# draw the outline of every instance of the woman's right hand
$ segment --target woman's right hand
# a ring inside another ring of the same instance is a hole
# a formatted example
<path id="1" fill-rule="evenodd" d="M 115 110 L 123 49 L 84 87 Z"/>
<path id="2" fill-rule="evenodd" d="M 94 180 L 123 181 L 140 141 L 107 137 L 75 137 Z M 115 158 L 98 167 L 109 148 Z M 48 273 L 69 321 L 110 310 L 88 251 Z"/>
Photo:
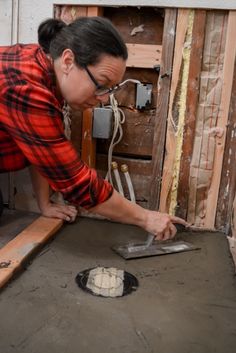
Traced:
<path id="1" fill-rule="evenodd" d="M 175 223 L 180 224 L 186 227 L 188 224 L 186 221 L 181 218 L 174 216 L 172 216 L 166 213 L 162 213 L 157 211 L 144 210 L 146 211 L 146 221 L 143 227 L 147 232 L 153 234 L 157 240 L 166 240 L 174 238 L 177 232 L 177 230 L 174 224 Z"/>

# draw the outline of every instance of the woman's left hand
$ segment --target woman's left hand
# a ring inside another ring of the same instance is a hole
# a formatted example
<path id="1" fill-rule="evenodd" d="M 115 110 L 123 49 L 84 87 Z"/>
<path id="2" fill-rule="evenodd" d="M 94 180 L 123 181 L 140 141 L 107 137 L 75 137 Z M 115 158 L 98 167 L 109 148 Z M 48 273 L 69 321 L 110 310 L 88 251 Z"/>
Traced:
<path id="1" fill-rule="evenodd" d="M 41 208 L 42 215 L 46 217 L 55 218 L 61 219 L 68 222 L 74 222 L 78 213 L 78 212 L 75 206 L 69 205 L 65 205 L 49 202 Z"/>

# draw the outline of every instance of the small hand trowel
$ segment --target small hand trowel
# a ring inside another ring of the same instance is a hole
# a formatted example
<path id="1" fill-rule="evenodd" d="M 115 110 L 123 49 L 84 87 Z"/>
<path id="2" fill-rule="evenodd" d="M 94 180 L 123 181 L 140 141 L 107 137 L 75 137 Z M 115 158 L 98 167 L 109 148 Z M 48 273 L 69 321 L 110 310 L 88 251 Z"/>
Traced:
<path id="1" fill-rule="evenodd" d="M 132 243 L 112 247 L 113 250 L 125 259 L 132 259 L 152 256 L 161 255 L 198 249 L 197 247 L 187 242 L 183 241 L 175 241 L 171 240 L 165 241 L 154 241 L 155 236 L 149 233 L 146 242 L 138 244 Z M 181 227 L 178 225 L 177 230 Z"/>

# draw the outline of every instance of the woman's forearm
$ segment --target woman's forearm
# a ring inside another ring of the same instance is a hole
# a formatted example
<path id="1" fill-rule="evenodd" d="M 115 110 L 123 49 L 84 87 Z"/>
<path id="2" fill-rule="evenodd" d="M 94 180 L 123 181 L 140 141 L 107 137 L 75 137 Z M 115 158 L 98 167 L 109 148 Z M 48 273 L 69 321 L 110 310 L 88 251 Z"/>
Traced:
<path id="1" fill-rule="evenodd" d="M 90 211 L 98 214 L 105 217 L 122 223 L 133 224 L 143 227 L 145 226 L 146 210 L 137 204 L 133 203 L 125 198 L 114 189 L 112 196 L 106 201 L 90 209 Z"/>
<path id="2" fill-rule="evenodd" d="M 46 179 L 42 176 L 39 173 L 34 166 L 30 166 L 30 170 L 32 185 L 35 195 L 38 205 L 41 211 L 49 204 L 50 200 L 50 190 L 49 185 Z"/>
<path id="3" fill-rule="evenodd" d="M 131 224 L 139 226 L 144 229 L 148 232 L 156 236 L 157 240 L 164 240 L 168 239 L 173 238 L 176 233 L 176 228 L 173 223 L 178 223 L 182 224 L 186 226 L 187 224 L 184 220 L 178 217 L 172 216 L 168 214 L 155 211 L 147 210 L 136 204 L 126 199 L 116 191 L 114 189 L 112 196 L 106 201 L 102 203 L 91 209 L 91 211 L 116 221 L 124 223 Z"/>
<path id="4" fill-rule="evenodd" d="M 47 181 L 44 177 L 40 175 L 34 166 L 31 166 L 30 169 L 32 184 L 35 194 L 38 206 L 43 216 L 62 219 L 67 221 L 72 222 L 76 219 L 77 214 L 77 210 L 75 206 L 62 204 L 54 203 L 50 201 L 50 189 L 49 185 Z"/>

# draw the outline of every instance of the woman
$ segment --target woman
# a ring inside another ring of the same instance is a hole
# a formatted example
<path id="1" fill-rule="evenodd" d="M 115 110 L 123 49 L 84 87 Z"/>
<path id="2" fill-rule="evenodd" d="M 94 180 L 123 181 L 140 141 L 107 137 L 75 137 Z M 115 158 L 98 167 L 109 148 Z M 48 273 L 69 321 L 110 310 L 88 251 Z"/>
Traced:
<path id="1" fill-rule="evenodd" d="M 35 44 L 25 45 L 18 44 L 10 47 L 0 47 L 0 93 L 1 97 L 0 106 L 0 139 L 1 143 L 0 172 L 19 170 L 31 164 L 33 166 L 34 182 L 39 202 L 46 203 L 44 214 L 50 216 L 54 211 L 48 213 L 48 209 L 55 207 L 47 199 L 45 184 L 49 183 L 53 190 L 60 191 L 70 204 L 83 207 L 101 215 L 120 222 L 138 225 L 156 236 L 157 239 L 168 239 L 174 237 L 176 229 L 173 223 L 187 224 L 183 219 L 154 211 L 147 210 L 127 200 L 114 190 L 110 184 L 97 175 L 96 171 L 87 167 L 81 160 L 70 142 L 66 139 L 63 131 L 62 106 L 65 100 L 72 109 L 82 109 L 91 108 L 107 101 L 110 94 L 117 89 L 117 85 L 121 82 L 126 68 L 127 49 L 120 35 L 109 21 L 103 18 L 95 17 L 79 19 L 67 26 L 61 21 L 50 19 L 40 25 L 38 33 L 40 46 Z M 75 217 L 76 211 L 74 207 L 66 208 L 58 218 Z"/>

